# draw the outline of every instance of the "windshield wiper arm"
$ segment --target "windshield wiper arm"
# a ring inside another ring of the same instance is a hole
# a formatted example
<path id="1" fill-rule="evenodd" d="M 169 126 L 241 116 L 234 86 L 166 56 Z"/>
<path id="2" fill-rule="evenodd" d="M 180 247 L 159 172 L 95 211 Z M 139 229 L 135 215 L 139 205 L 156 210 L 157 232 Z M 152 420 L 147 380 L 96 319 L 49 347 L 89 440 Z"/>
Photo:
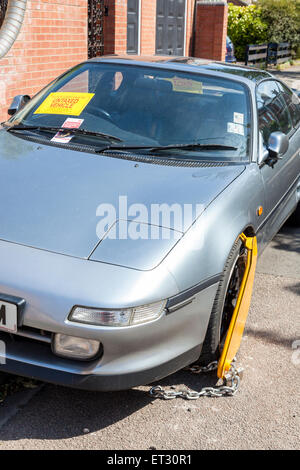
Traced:
<path id="1" fill-rule="evenodd" d="M 108 150 L 130 151 L 139 150 L 145 150 L 153 153 L 161 151 L 170 150 L 183 150 L 192 151 L 194 150 L 205 151 L 221 150 L 234 151 L 239 149 L 236 147 L 223 145 L 213 144 L 209 144 L 192 143 L 188 144 L 181 144 L 161 146 L 125 146 L 127 145 L 121 146 L 106 146 L 96 151 L 101 152 Z"/>
<path id="2" fill-rule="evenodd" d="M 173 149 L 176 150 L 182 150 L 180 149 L 187 150 L 204 150 L 202 151 L 209 150 L 207 151 L 214 150 L 233 150 L 231 151 L 237 150 L 237 147 L 223 145 L 215 144 L 205 144 L 195 143 L 191 143 L 189 144 L 185 144 L 171 145 L 152 147 L 151 152 L 155 152 L 157 151 Z"/>
<path id="3" fill-rule="evenodd" d="M 19 130 L 35 130 L 42 131 L 65 132 L 70 132 L 71 134 L 78 135 L 83 135 L 94 136 L 102 138 L 110 142 L 122 142 L 122 139 L 105 133 L 91 131 L 84 129 L 75 129 L 55 127 L 41 126 L 13 126 L 7 128 L 8 131 Z"/>

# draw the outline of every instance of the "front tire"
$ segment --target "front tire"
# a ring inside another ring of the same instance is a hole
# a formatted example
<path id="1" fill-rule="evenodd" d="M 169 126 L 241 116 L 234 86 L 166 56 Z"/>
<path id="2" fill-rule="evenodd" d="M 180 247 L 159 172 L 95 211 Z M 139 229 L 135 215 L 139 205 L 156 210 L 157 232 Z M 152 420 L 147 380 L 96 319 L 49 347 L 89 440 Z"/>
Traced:
<path id="1" fill-rule="evenodd" d="M 10 377 L 10 375 L 3 372 L 0 372 L 0 385 L 2 385 L 8 382 L 8 381 Z"/>
<path id="2" fill-rule="evenodd" d="M 218 288 L 214 302 L 208 327 L 202 350 L 201 356 L 197 362 L 201 365 L 206 365 L 213 361 L 217 361 L 220 357 L 234 310 L 245 270 L 247 256 L 247 252 L 241 240 L 237 239 L 232 248 L 226 263 Z"/>

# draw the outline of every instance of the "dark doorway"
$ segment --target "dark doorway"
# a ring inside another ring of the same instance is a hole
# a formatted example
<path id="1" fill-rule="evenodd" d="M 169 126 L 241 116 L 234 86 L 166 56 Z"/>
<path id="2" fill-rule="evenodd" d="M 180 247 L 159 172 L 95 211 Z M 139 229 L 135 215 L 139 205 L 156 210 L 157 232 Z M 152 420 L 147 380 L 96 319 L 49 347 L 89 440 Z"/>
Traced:
<path id="1" fill-rule="evenodd" d="M 128 0 L 127 9 L 127 54 L 139 54 L 139 8 L 140 0 Z"/>
<path id="2" fill-rule="evenodd" d="M 104 11 L 104 0 L 88 0 L 88 57 L 91 58 L 103 55 L 104 53 L 103 23 Z"/>
<path id="3" fill-rule="evenodd" d="M 157 12 L 156 35 L 156 54 L 165 55 L 174 55 L 183 56 L 184 52 L 185 8 L 186 0 L 157 0 Z"/>
<path id="4" fill-rule="evenodd" d="M 0 28 L 3 22 L 7 6 L 8 0 L 0 0 Z"/>

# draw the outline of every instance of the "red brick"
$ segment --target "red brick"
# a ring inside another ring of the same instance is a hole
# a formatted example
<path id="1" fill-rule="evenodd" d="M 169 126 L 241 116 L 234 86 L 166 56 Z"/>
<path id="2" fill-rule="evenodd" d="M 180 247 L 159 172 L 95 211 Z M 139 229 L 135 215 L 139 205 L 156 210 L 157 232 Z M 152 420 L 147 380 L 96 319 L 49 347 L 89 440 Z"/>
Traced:
<path id="1" fill-rule="evenodd" d="M 199 2 L 197 5 L 196 27 L 195 50 L 195 56 L 198 57 L 216 60 L 225 60 L 226 48 L 227 21 L 228 15 L 228 6 L 224 4 L 201 5 Z"/>

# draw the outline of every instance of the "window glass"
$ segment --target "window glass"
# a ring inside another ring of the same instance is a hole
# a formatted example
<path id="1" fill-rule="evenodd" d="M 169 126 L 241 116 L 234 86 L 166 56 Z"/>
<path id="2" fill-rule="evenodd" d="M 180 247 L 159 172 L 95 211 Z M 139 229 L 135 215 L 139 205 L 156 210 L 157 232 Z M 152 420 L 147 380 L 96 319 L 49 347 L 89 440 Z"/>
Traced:
<path id="1" fill-rule="evenodd" d="M 83 73 L 78 75 L 74 78 L 69 81 L 64 85 L 60 88 L 60 92 L 69 92 L 88 93 L 89 91 L 89 73 L 90 72 L 86 71 Z"/>
<path id="2" fill-rule="evenodd" d="M 282 84 L 278 82 L 278 86 L 286 103 L 293 122 L 293 126 L 296 127 L 299 125 L 300 121 L 300 101 L 298 97 L 289 88 Z"/>
<path id="3" fill-rule="evenodd" d="M 76 118 L 80 128 L 89 131 L 108 134 L 122 140 L 123 146 L 161 146 L 193 144 L 214 145 L 213 149 L 195 150 L 189 151 L 188 157 L 195 158 L 241 161 L 249 161 L 249 155 L 251 131 L 251 117 L 248 88 L 237 81 L 185 71 L 167 70 L 161 68 L 90 62 L 78 66 L 54 82 L 33 99 L 9 121 L 28 126 L 47 126 L 64 127 L 70 122 L 69 118 Z M 99 137 L 78 134 L 71 139 L 73 143 L 88 143 L 99 147 L 104 144 Z M 174 152 L 177 158 L 185 158 L 183 150 L 179 149 Z M 219 149 L 216 146 L 229 147 Z"/>
<path id="4" fill-rule="evenodd" d="M 257 100 L 259 123 L 259 127 L 263 135 L 265 145 L 268 142 L 270 134 L 273 132 L 278 131 L 285 133 L 286 135 L 292 130 L 293 126 L 290 114 L 286 103 L 281 92 L 280 91 L 276 81 L 269 80 L 260 84 L 257 91 Z"/>

